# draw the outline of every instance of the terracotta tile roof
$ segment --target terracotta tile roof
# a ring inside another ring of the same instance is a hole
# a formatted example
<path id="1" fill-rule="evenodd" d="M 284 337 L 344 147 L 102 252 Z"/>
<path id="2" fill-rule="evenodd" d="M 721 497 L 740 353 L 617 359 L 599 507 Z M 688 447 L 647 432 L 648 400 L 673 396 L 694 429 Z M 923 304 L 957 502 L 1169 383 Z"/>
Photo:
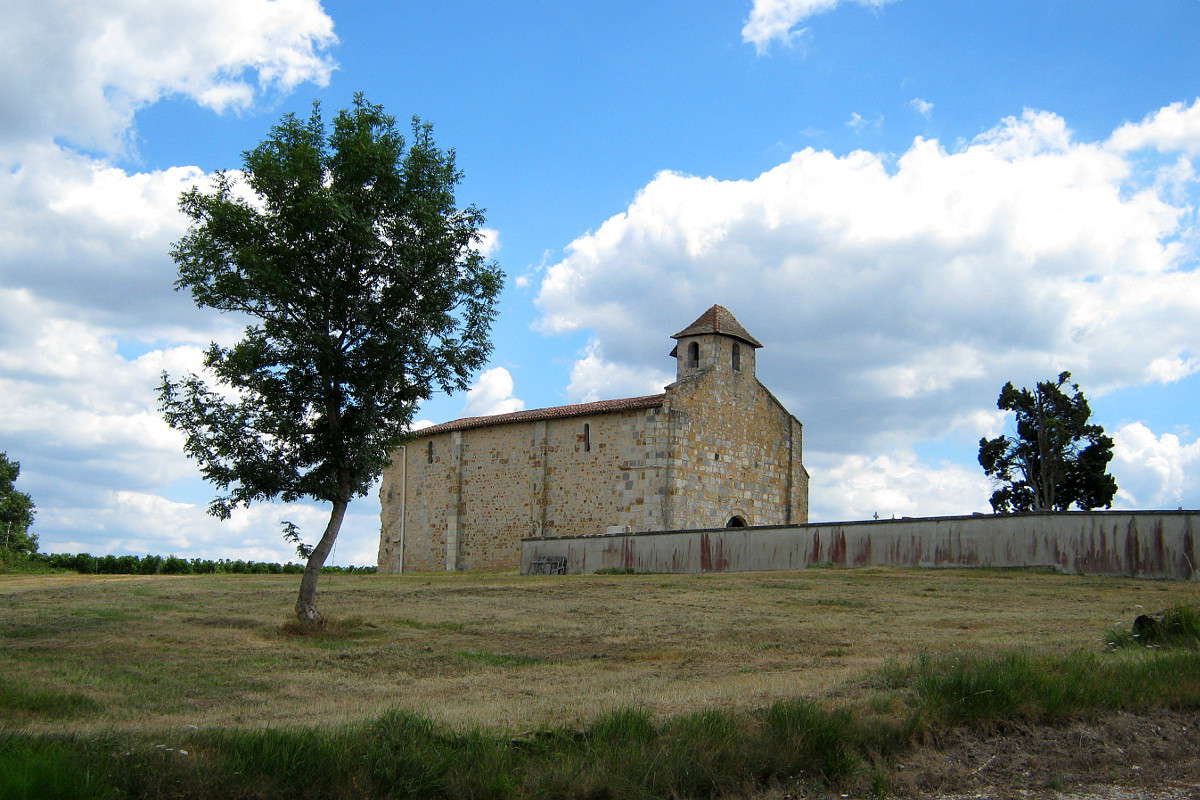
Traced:
<path id="1" fill-rule="evenodd" d="M 721 305 L 713 305 L 690 325 L 670 338 L 678 339 L 687 336 L 716 333 L 738 339 L 756 348 L 762 347 L 761 343 L 745 330 L 730 311 Z"/>
<path id="2" fill-rule="evenodd" d="M 414 431 L 416 437 L 514 423 L 574 417 L 662 406 L 666 394 L 658 394 L 646 396 L 616 399 L 562 406 L 526 410 L 494 415 L 462 418 Z"/>

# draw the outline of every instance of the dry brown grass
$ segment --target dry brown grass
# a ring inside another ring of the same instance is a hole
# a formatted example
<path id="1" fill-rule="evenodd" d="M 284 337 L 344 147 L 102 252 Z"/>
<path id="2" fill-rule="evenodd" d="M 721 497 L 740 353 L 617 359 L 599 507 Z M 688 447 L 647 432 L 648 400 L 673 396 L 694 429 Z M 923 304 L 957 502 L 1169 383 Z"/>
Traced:
<path id="1" fill-rule="evenodd" d="M 292 636 L 283 631 L 298 583 L 295 576 L 0 576 L 0 669 L 30 692 L 78 693 L 99 701 L 102 711 L 67 719 L 43 717 L 34 709 L 4 713 L 23 727 L 36 731 L 333 723 L 372 717 L 394 706 L 415 710 L 453 724 L 481 724 L 521 731 L 543 725 L 588 721 L 607 708 L 641 705 L 664 715 L 703 706 L 758 707 L 784 697 L 867 693 L 855 680 L 892 658 L 903 659 L 921 650 L 1026 646 L 1048 653 L 1099 647 L 1106 627 L 1176 603 L 1200 603 L 1200 584 L 984 570 L 812 569 L 799 572 L 687 575 L 521 577 L 513 574 L 432 574 L 401 576 L 323 576 L 321 608 L 342 623 L 321 636 Z"/>

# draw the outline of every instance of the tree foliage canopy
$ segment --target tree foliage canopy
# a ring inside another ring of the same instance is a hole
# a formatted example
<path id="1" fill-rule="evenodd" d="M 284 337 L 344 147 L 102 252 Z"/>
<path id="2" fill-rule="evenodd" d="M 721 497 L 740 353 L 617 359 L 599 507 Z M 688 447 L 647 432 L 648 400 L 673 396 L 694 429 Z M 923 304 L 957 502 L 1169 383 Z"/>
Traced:
<path id="1" fill-rule="evenodd" d="M 1001 390 L 997 403 L 999 409 L 1014 412 L 1016 417 L 1016 437 L 980 438 L 979 461 L 986 474 L 1000 484 L 989 501 L 996 513 L 1028 511 L 1065 511 L 1073 504 L 1082 511 L 1102 507 L 1109 508 L 1117 490 L 1115 479 L 1106 472 L 1112 454 L 1113 442 L 1100 425 L 1088 424 L 1092 411 L 1078 384 L 1067 384 L 1071 373 L 1063 371 L 1055 381 L 1040 381 L 1034 390 L 1016 389 L 1010 381 Z"/>
<path id="2" fill-rule="evenodd" d="M 38 549 L 38 537 L 29 530 L 33 523 L 36 508 L 30 496 L 26 493 L 16 490 L 15 483 L 20 473 L 20 462 L 9 460 L 6 452 L 0 452 L 0 547 L 10 552 L 33 553 Z"/>
<path id="3" fill-rule="evenodd" d="M 473 206 L 457 207 L 454 190 L 461 177 L 453 152 L 437 148 L 431 126 L 414 118 L 407 143 L 390 116 L 358 94 L 351 109 L 340 111 L 328 130 L 316 103 L 307 121 L 286 114 L 262 143 L 244 155 L 244 192 L 233 175 L 218 172 L 210 193 L 194 188 L 183 195 L 179 207 L 194 223 L 171 251 L 179 270 L 176 289 L 189 289 L 197 305 L 250 318 L 243 339 L 230 348 L 213 343 L 203 358 L 209 379 L 193 374 L 176 382 L 164 373 L 159 398 L 166 422 L 186 434 L 185 450 L 220 491 L 209 511 L 225 519 L 236 506 L 277 498 L 290 502 L 306 496 L 334 504 L 329 528 L 309 559 L 318 571 L 331 546 L 348 501 L 366 492 L 403 439 L 419 402 L 436 390 L 462 390 L 490 353 L 489 333 L 503 274 L 479 250 L 483 212 Z"/>

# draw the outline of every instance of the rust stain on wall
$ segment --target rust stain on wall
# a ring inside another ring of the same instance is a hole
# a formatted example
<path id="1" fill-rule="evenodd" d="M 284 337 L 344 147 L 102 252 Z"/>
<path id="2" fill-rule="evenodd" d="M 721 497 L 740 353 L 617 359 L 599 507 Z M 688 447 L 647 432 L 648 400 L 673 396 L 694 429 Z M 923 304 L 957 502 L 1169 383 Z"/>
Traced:
<path id="1" fill-rule="evenodd" d="M 872 551 L 873 546 L 870 534 L 866 534 L 859 542 L 856 548 L 854 559 L 855 566 L 864 566 L 871 563 Z"/>
<path id="2" fill-rule="evenodd" d="M 829 560 L 833 563 L 842 565 L 846 564 L 847 552 L 845 532 L 839 528 L 833 536 L 833 540 L 830 549 Z"/>
<path id="3" fill-rule="evenodd" d="M 1149 566 L 1155 576 L 1160 576 L 1165 573 L 1166 559 L 1166 548 L 1164 538 L 1164 533 L 1161 522 L 1155 522 L 1153 534 L 1153 547 L 1152 551 L 1153 559 L 1153 563 Z"/>
<path id="4" fill-rule="evenodd" d="M 1179 568 L 1179 572 L 1190 577 L 1196 577 L 1196 553 L 1194 536 L 1191 525 L 1190 520 L 1183 534 Z"/>
<path id="5" fill-rule="evenodd" d="M 1129 575 L 1136 575 L 1140 573 L 1140 552 L 1137 529 L 1134 520 L 1131 518 L 1127 526 L 1125 541 L 1126 569 Z"/>
<path id="6" fill-rule="evenodd" d="M 1200 512 L 1073 512 L 1069 514 L 1021 517 L 970 517 L 888 522 L 843 523 L 823 526 L 772 527 L 734 532 L 720 529 L 590 537 L 530 539 L 524 543 L 525 558 L 567 553 L 570 571 L 586 571 L 604 567 L 682 572 L 721 572 L 796 568 L 821 561 L 850 568 L 877 564 L 920 566 L 1052 566 L 1067 572 L 1133 576 L 1151 578 L 1198 579 L 1197 548 L 1200 538 Z"/>

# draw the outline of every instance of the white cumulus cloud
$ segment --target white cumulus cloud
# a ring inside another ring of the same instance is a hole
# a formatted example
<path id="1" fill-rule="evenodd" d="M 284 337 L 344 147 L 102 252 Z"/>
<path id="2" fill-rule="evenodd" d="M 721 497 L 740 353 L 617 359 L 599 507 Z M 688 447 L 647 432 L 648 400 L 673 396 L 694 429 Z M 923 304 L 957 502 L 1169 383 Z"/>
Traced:
<path id="1" fill-rule="evenodd" d="M 187 221 L 176 208 L 180 194 L 195 184 L 207 186 L 210 178 L 194 166 L 135 173 L 48 144 L 23 148 L 19 162 L 11 169 L 0 169 L 0 204 L 6 211 L 0 222 L 0 289 L 22 289 L 44 305 L 43 312 L 96 322 L 127 335 L 206 336 L 216 321 L 210 314 L 205 321 L 187 294 L 174 292 L 175 267 L 168 254 L 170 246 L 186 228 Z"/>
<path id="2" fill-rule="evenodd" d="M 593 340 L 572 371 L 572 395 L 580 399 L 618 394 L 604 386 L 651 386 L 672 369 L 668 336 L 713 303 L 725 304 L 765 344 L 757 364 L 760 377 L 806 425 L 806 449 L 839 457 L 899 458 L 913 442 L 950 436 L 968 444 L 996 429 L 995 397 L 1004 381 L 1027 385 L 1067 368 L 1092 396 L 1126 386 L 1180 379 L 1199 369 L 1194 332 L 1200 328 L 1200 276 L 1188 243 L 1194 218 L 1118 151 L 1102 142 L 1078 141 L 1055 113 L 1027 111 L 952 149 L 920 136 L 896 159 L 860 150 L 841 155 L 809 147 L 757 177 L 736 181 L 663 172 L 640 190 L 630 206 L 568 245 L 565 258 L 549 267 L 539 289 L 540 329 L 549 332 L 588 330 Z M 978 484 L 951 483 L 983 493 L 962 497 L 960 511 L 974 511 L 988 495 Z"/>
<path id="3" fill-rule="evenodd" d="M 902 449 L 893 453 L 875 456 L 811 453 L 806 455 L 806 464 L 812 476 L 810 487 L 810 519 L 814 521 L 848 520 L 913 516 L 957 515 L 978 512 L 992 512 L 987 499 L 991 493 L 991 486 L 980 470 L 948 463 L 931 466 L 923 463 L 910 451 Z"/>
<path id="4" fill-rule="evenodd" d="M 872 118 L 867 118 L 858 112 L 852 112 L 850 118 L 846 121 L 845 125 L 853 130 L 857 133 L 870 128 L 878 129 L 882 126 L 884 119 L 882 113 Z"/>
<path id="5" fill-rule="evenodd" d="M 1108 142 L 1109 146 L 1120 152 L 1132 151 L 1149 148 L 1162 152 L 1183 152 L 1193 156 L 1200 154 L 1200 97 L 1189 106 L 1181 102 L 1176 102 L 1157 110 L 1136 123 L 1126 123 L 1114 131 Z"/>
<path id="6" fill-rule="evenodd" d="M 181 439 L 157 414 L 155 390 L 163 369 L 176 375 L 200 368 L 200 345 L 235 337 L 240 321 L 196 310 L 189 297 L 172 289 L 176 271 L 167 251 L 187 225 L 176 208 L 180 192 L 211 177 L 193 165 L 132 172 L 95 153 L 127 154 L 137 110 L 168 96 L 182 96 L 216 111 L 245 109 L 265 94 L 290 91 L 302 82 L 326 83 L 334 66 L 329 50 L 337 41 L 318 0 L 114 0 L 102 3 L 16 0 L 6 5 L 0 36 L 0 206 L 0 439 L 23 466 L 22 482 L 39 504 L 37 528 L 46 549 L 104 552 L 160 552 L 168 546 L 191 555 L 222 553 L 278 560 L 289 552 L 277 535 L 280 508 L 266 503 L 223 525 L 190 498 L 212 496 L 182 452 Z M 373 562 L 373 546 L 363 544 L 364 521 L 353 513 L 349 542 L 337 558 Z M 248 529 L 245 520 L 259 520 L 271 530 L 241 541 L 230 535 Z M 378 504 L 367 499 L 354 507 L 377 517 Z M 304 506 L 294 513 L 320 518 L 319 508 Z"/>
<path id="7" fill-rule="evenodd" d="M 327 50 L 336 43 L 332 21 L 315 0 L 125 0 L 90 3 L 67 0 L 11 0 L 5 5 L 4 24 L 0 26 L 0 95 L 7 99 L 0 107 L 0 150 L 22 142 L 44 142 L 56 136 L 86 147 L 113 152 L 125 147 L 135 111 L 168 95 L 183 95 L 215 111 L 246 108 L 263 91 L 287 92 L 303 82 L 327 83 L 334 64 Z"/>
<path id="8" fill-rule="evenodd" d="M 1142 422 L 1126 423 L 1111 434 L 1114 444 L 1114 457 L 1109 470 L 1116 479 L 1119 487 L 1118 504 L 1133 508 L 1175 508 L 1200 494 L 1200 437 L 1187 444 L 1175 433 L 1156 434 Z"/>
<path id="9" fill-rule="evenodd" d="M 921 98 L 917 97 L 910 100 L 909 105 L 912 109 L 922 116 L 928 119 L 931 115 L 934 108 L 934 104 Z"/>
<path id="10" fill-rule="evenodd" d="M 500 249 L 500 234 L 498 230 L 487 228 L 482 228 L 479 232 L 478 240 L 476 244 L 476 249 L 485 257 L 490 257 L 496 254 Z"/>
<path id="11" fill-rule="evenodd" d="M 301 539 L 312 545 L 320 537 L 329 518 L 330 509 L 311 504 L 261 504 L 235 510 L 229 520 L 220 521 L 207 514 L 203 504 L 172 501 L 153 493 L 114 489 L 89 500 L 86 505 L 56 504 L 39 510 L 40 549 L 46 552 L 75 552 L 177 555 L 183 557 L 215 557 L 276 562 L 301 561 L 294 546 L 282 541 L 281 520 L 288 520 L 299 526 Z M 332 558 L 327 563 L 368 565 L 376 562 L 379 504 L 363 499 L 352 502 L 341 529 Z"/>
<path id="12" fill-rule="evenodd" d="M 482 416 L 514 412 L 524 409 L 524 401 L 514 395 L 514 381 L 508 370 L 503 367 L 495 367 L 482 373 L 467 393 L 463 413 L 467 416 Z"/>
<path id="13" fill-rule="evenodd" d="M 840 3 L 851 2 L 870 7 L 880 7 L 895 0 L 755 0 L 750 13 L 741 31 L 743 41 L 754 44 L 759 54 L 766 51 L 773 40 L 787 44 L 803 33 L 802 23 L 810 17 L 834 10 Z"/>
<path id="14" fill-rule="evenodd" d="M 665 386 L 674 381 L 674 374 L 661 370 L 640 368 L 632 364 L 610 361 L 605 358 L 598 342 L 594 341 L 587 346 L 583 357 L 574 362 L 567 391 L 568 397 L 574 402 L 590 402 L 618 397 L 650 395 L 662 392 Z"/>

